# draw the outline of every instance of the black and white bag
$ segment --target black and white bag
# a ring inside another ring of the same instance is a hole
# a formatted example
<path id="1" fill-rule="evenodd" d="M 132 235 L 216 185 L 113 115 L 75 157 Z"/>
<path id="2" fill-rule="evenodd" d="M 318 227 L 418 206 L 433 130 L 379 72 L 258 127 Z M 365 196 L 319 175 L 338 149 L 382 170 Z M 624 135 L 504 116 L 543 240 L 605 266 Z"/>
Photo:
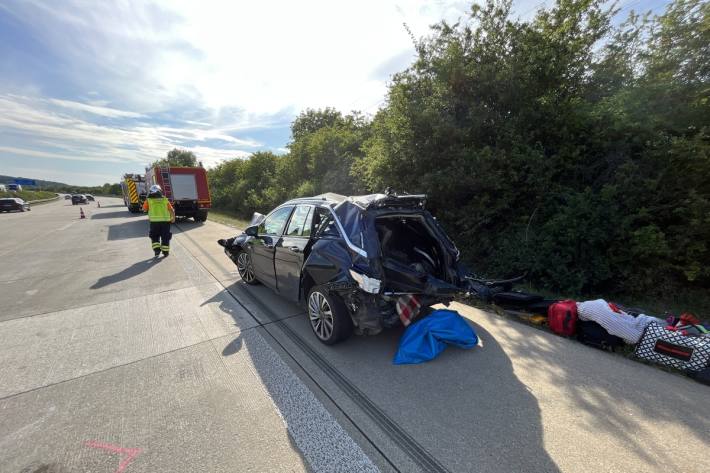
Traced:
<path id="1" fill-rule="evenodd" d="M 681 370 L 696 371 L 701 371 L 710 365 L 710 337 L 704 336 L 699 337 L 685 336 L 676 332 L 668 330 L 656 323 L 651 323 L 646 328 L 635 350 L 635 357 Z"/>

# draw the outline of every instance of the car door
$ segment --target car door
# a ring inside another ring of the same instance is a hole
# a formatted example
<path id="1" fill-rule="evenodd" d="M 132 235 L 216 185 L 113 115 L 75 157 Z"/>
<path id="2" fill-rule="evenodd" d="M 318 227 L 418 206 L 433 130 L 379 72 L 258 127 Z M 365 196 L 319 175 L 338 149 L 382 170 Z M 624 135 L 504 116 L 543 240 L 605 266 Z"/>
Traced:
<path id="1" fill-rule="evenodd" d="M 299 299 L 301 270 L 303 263 L 304 251 L 310 239 L 314 207 L 313 205 L 298 205 L 292 214 L 285 231 L 276 244 L 275 251 L 275 270 L 278 290 L 283 296 L 295 301 Z"/>
<path id="2" fill-rule="evenodd" d="M 274 254 L 275 246 L 281 236 L 286 223 L 294 207 L 292 206 L 285 206 L 277 209 L 264 219 L 258 228 L 258 236 L 249 240 L 249 246 L 251 250 L 251 257 L 256 277 L 263 283 L 275 289 L 277 288 L 274 267 Z"/>

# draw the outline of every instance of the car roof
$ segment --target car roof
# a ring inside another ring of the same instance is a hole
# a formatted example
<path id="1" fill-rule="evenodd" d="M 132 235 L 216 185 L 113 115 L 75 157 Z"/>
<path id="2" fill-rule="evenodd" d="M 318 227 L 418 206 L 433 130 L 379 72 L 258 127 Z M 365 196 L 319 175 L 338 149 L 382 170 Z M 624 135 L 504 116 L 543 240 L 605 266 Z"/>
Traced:
<path id="1" fill-rule="evenodd" d="M 326 193 L 311 197 L 307 197 L 292 199 L 281 205 L 292 204 L 308 204 L 323 205 L 332 206 L 337 204 L 347 199 L 347 197 L 345 196 L 333 193 Z"/>

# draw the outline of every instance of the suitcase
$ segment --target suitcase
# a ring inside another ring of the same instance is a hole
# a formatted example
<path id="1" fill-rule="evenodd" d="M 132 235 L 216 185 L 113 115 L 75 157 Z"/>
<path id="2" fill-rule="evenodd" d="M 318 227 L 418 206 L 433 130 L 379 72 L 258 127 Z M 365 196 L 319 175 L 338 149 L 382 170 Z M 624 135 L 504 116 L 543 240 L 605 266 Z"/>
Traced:
<path id="1" fill-rule="evenodd" d="M 558 335 L 571 336 L 575 334 L 578 315 L 577 310 L 576 302 L 572 300 L 565 300 L 554 303 L 549 307 L 548 314 L 548 324 L 551 330 Z"/>
<path id="2" fill-rule="evenodd" d="M 594 321 L 578 320 L 577 327 L 577 338 L 581 343 L 600 349 L 610 351 L 615 351 L 615 349 L 624 345 L 624 340 L 617 336 L 613 335 L 606 331 L 606 329 Z"/>
<path id="3" fill-rule="evenodd" d="M 539 302 L 543 300 L 543 296 L 540 295 L 514 291 L 506 291 L 502 292 L 494 293 L 492 297 L 494 303 L 504 308 L 528 308 L 531 304 Z"/>

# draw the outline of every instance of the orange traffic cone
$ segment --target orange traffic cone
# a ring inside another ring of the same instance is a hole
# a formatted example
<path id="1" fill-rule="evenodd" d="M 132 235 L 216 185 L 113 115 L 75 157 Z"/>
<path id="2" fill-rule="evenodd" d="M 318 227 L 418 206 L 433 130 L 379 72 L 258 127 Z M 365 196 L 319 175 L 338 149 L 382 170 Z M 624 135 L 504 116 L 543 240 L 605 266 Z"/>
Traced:
<path id="1" fill-rule="evenodd" d="M 98 208 L 102 207 L 100 205 L 100 201 L 97 201 L 97 208 Z"/>
<path id="2" fill-rule="evenodd" d="M 86 218 L 84 212 L 83 213 L 83 208 L 80 207 L 80 219 L 84 219 Z"/>

